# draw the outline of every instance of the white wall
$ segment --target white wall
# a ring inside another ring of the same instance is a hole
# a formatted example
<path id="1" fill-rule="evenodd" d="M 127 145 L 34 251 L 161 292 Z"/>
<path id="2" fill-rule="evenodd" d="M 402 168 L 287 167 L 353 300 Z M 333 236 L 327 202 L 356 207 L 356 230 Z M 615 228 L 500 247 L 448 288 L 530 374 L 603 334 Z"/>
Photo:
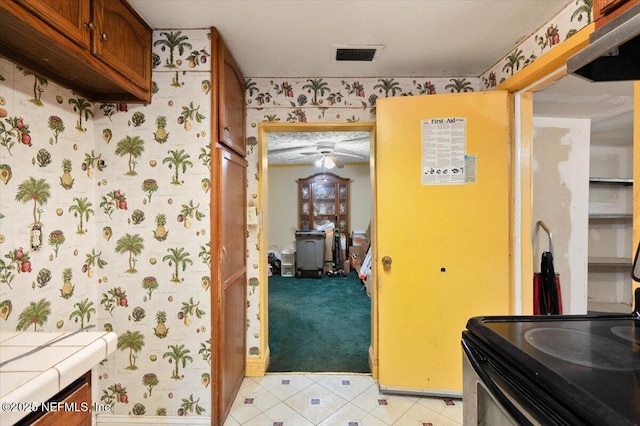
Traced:
<path id="1" fill-rule="evenodd" d="M 543 220 L 552 231 L 554 243 L 554 264 L 556 272 L 560 274 L 563 303 L 563 314 L 584 314 L 587 310 L 587 258 L 588 236 L 590 124 L 590 119 L 534 117 L 534 162 L 533 219 L 534 227 L 538 220 Z M 534 271 L 540 271 L 540 254 L 548 248 L 548 238 L 543 230 L 539 229 L 537 241 L 533 241 L 534 263 Z"/>
<path id="2" fill-rule="evenodd" d="M 297 180 L 321 172 L 319 168 L 312 166 L 269 166 L 268 171 L 269 193 L 269 232 L 269 247 L 277 247 L 278 251 L 295 246 L 295 232 L 298 227 L 298 205 Z M 366 230 L 371 218 L 372 208 L 369 164 L 349 164 L 341 169 L 332 169 L 331 172 L 345 178 L 350 178 L 350 230 L 358 229 Z"/>

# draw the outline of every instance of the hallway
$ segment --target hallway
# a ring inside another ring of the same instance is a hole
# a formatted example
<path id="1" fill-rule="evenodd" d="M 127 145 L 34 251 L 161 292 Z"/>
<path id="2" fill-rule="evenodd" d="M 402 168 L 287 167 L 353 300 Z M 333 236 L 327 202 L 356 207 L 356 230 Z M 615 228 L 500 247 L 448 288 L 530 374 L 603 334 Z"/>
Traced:
<path id="1" fill-rule="evenodd" d="M 377 383 L 370 375 L 360 375 L 336 373 L 332 374 L 268 374 L 263 377 L 245 378 L 224 426 L 248 425 L 261 426 L 307 426 L 311 425 L 334 426 L 383 426 L 387 425 L 408 426 L 462 426 L 462 400 L 412 396 L 387 395 L 379 393 Z"/>

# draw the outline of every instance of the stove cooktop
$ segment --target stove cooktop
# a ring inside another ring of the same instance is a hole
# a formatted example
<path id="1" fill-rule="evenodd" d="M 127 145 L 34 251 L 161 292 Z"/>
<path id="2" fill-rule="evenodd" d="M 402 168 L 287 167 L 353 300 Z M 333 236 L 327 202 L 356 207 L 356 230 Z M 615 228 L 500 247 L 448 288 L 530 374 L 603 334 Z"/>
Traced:
<path id="1" fill-rule="evenodd" d="M 635 313 L 628 315 L 568 316 L 479 317 L 469 320 L 467 328 L 501 358 L 502 362 L 519 371 L 533 383 L 543 389 L 553 397 L 565 400 L 573 410 L 592 410 L 597 417 L 597 411 L 614 413 L 625 419 L 631 424 L 640 424 L 640 316 Z"/>
<path id="2" fill-rule="evenodd" d="M 612 333 L 629 341 L 627 342 L 619 342 L 614 339 L 594 334 L 588 330 L 581 330 L 582 327 L 573 328 L 555 327 L 539 327 L 528 330 L 524 333 L 524 341 L 537 350 L 563 361 L 593 368 L 612 371 L 631 371 L 640 370 L 640 358 L 637 353 L 630 349 L 628 342 L 640 344 L 640 328 L 626 325 L 615 325 L 608 330 Z"/>

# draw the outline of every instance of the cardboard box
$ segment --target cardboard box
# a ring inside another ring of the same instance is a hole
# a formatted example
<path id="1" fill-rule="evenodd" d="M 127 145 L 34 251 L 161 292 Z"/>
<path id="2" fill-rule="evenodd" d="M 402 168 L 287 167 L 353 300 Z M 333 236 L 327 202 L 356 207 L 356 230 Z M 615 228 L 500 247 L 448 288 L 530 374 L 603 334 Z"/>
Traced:
<path id="1" fill-rule="evenodd" d="M 351 266 L 359 273 L 362 262 L 365 256 L 364 247 L 360 246 L 349 246 L 349 258 L 351 262 Z"/>
<path id="2" fill-rule="evenodd" d="M 373 284 L 373 279 L 371 275 L 368 275 L 365 280 L 364 284 L 365 286 L 366 294 L 370 297 L 371 297 Z"/>
<path id="3" fill-rule="evenodd" d="M 325 251 L 324 258 L 325 262 L 329 262 L 333 261 L 333 251 L 334 237 L 334 233 L 333 228 L 326 230 L 325 239 Z"/>
<path id="4" fill-rule="evenodd" d="M 365 249 L 363 246 L 350 246 L 349 249 L 349 256 L 350 258 L 354 258 L 361 264 L 366 254 Z"/>
<path id="5" fill-rule="evenodd" d="M 366 231 L 362 230 L 353 230 L 351 236 L 351 241 L 353 246 L 360 246 L 364 245 L 365 241 L 365 239 Z"/>
<path id="6" fill-rule="evenodd" d="M 365 233 L 364 240 L 362 246 L 364 247 L 365 251 L 368 249 L 371 243 L 371 225 L 370 222 Z"/>

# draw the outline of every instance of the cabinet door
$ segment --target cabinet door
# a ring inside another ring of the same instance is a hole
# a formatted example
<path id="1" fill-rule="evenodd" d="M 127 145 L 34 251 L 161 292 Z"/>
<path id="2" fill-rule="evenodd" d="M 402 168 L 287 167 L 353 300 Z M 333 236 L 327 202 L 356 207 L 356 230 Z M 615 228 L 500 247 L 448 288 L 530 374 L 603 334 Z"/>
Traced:
<path id="1" fill-rule="evenodd" d="M 109 66 L 115 69 L 128 78 L 139 87 L 147 90 L 151 90 L 151 59 L 152 33 L 150 28 L 144 23 L 130 6 L 124 0 L 93 0 L 93 14 L 96 32 L 92 41 L 93 53 Z"/>
<path id="2" fill-rule="evenodd" d="M 609 14 L 630 0 L 595 0 L 594 4 L 594 8 L 598 16 L 604 16 Z"/>
<path id="3" fill-rule="evenodd" d="M 54 400 L 70 406 L 73 404 L 77 407 L 77 411 L 69 410 L 51 411 L 36 420 L 32 423 L 26 422 L 36 426 L 54 426 L 58 425 L 73 426 L 92 426 L 92 415 L 90 410 L 82 411 L 83 404 L 90 404 L 92 399 L 90 382 L 86 381 L 78 386 L 68 390 L 67 395 L 60 399 Z"/>
<path id="4" fill-rule="evenodd" d="M 213 342 L 215 350 L 214 390 L 212 394 L 214 409 L 214 425 L 223 424 L 244 377 L 246 352 L 246 170 L 247 162 L 237 154 L 226 148 L 218 146 L 214 151 L 214 160 L 212 164 L 214 187 L 212 194 L 212 205 L 219 206 L 215 211 L 215 228 L 212 232 L 212 262 L 212 274 L 215 278 L 213 285 L 212 305 L 218 308 L 213 319 Z"/>
<path id="5" fill-rule="evenodd" d="M 640 4 L 640 0 L 593 0 L 593 18 L 596 23 L 596 28 L 599 28 L 604 25 L 630 8 L 635 5 Z"/>
<path id="6" fill-rule="evenodd" d="M 75 43 L 85 48 L 89 48 L 90 38 L 90 0 L 14 0 L 37 16 L 43 21 Z"/>
<path id="7" fill-rule="evenodd" d="M 337 226 L 341 233 L 348 235 L 349 231 L 349 206 L 348 187 L 347 183 L 338 183 L 338 204 L 337 208 L 338 222 Z"/>
<path id="8" fill-rule="evenodd" d="M 297 229 L 306 230 L 313 229 L 310 214 L 310 184 L 307 182 L 303 183 L 299 181 L 299 228 Z"/>
<path id="9" fill-rule="evenodd" d="M 245 137 L 245 88 L 244 79 L 241 72 L 230 53 L 220 38 L 219 41 L 219 102 L 219 115 L 220 125 L 218 131 L 219 140 L 224 143 L 242 156 L 246 156 Z"/>
<path id="10" fill-rule="evenodd" d="M 312 183 L 313 209 L 313 221 L 315 226 L 324 225 L 331 222 L 337 227 L 338 225 L 336 222 L 337 215 L 336 208 L 336 187 L 335 183 L 325 183 L 321 181 Z"/>

